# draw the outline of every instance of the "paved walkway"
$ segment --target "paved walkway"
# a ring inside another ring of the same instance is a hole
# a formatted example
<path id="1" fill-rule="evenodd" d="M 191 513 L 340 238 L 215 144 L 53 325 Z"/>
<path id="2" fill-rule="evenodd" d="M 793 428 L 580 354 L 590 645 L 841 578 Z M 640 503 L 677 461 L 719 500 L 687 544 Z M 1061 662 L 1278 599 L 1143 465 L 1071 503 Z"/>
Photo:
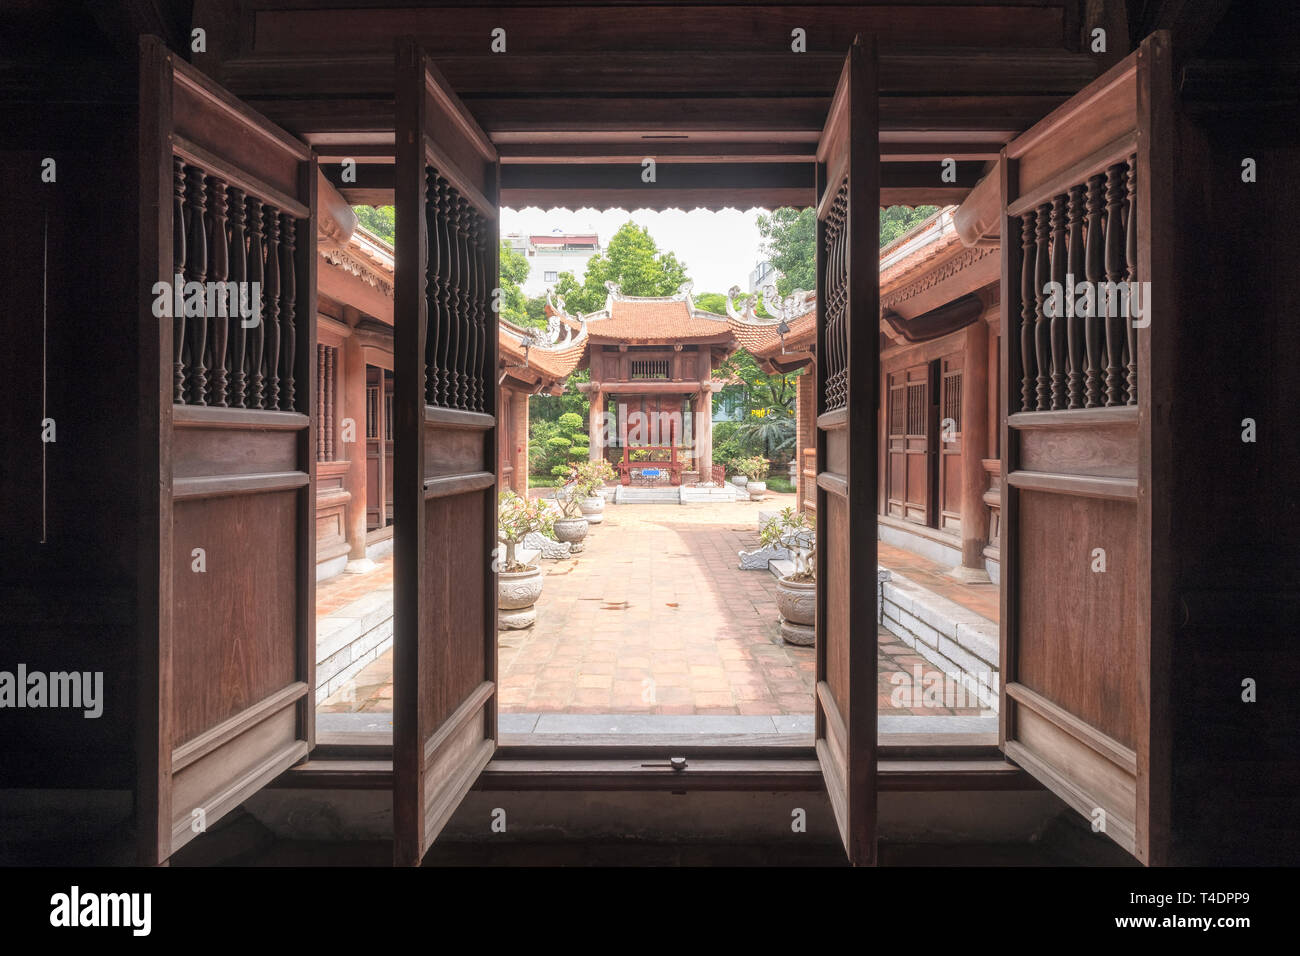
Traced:
<path id="1" fill-rule="evenodd" d="M 607 506 L 605 522 L 593 527 L 580 555 L 544 563 L 546 579 L 534 628 L 499 634 L 500 712 L 520 722 L 541 714 L 586 715 L 694 715 L 770 717 L 779 730 L 802 729 L 802 723 L 781 724 L 781 717 L 811 715 L 815 650 L 785 644 L 779 637 L 775 577 L 766 571 L 739 571 L 737 550 L 757 548 L 757 513 L 793 505 L 794 495 L 772 494 L 766 501 L 708 504 Z M 976 716 L 978 708 L 938 706 L 900 695 L 900 673 L 911 678 L 932 673 L 935 668 L 886 630 L 878 629 L 879 665 L 878 700 L 880 716 Z M 938 564 L 881 543 L 881 563 L 970 608 L 996 617 L 997 586 L 964 586 L 944 576 Z M 328 697 L 317 709 L 322 713 L 392 713 L 392 652 L 390 648 L 357 674 L 352 688 Z M 317 586 L 317 605 L 320 618 L 376 589 L 391 588 L 392 557 L 366 575 L 340 575 Z"/>
<path id="2" fill-rule="evenodd" d="M 773 495 L 768 501 L 680 505 L 609 505 L 605 521 L 592 529 L 579 556 L 547 563 L 547 575 L 534 628 L 500 634 L 501 713 L 765 715 L 811 714 L 814 649 L 786 645 L 779 639 L 775 577 L 763 571 L 739 571 L 737 551 L 757 547 L 757 513 L 793 503 L 793 495 Z"/>

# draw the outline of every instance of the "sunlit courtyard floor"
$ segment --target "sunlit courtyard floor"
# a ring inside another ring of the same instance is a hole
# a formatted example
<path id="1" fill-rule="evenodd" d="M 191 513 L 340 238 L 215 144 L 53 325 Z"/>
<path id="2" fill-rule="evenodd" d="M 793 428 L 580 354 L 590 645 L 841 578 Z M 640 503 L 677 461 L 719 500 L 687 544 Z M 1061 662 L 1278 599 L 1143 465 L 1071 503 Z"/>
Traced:
<path id="1" fill-rule="evenodd" d="M 789 645 L 780 640 L 775 577 L 769 571 L 739 570 L 738 551 L 758 548 L 758 514 L 795 504 L 793 495 L 770 494 L 763 502 L 608 505 L 603 522 L 592 527 L 579 554 L 542 563 L 546 577 L 533 628 L 499 632 L 499 708 L 506 733 L 540 729 L 526 723 L 538 715 L 682 715 L 770 719 L 775 732 L 808 732 L 813 699 L 814 648 Z M 320 714 L 375 714 L 382 723 L 392 710 L 392 650 L 389 646 L 319 704 Z M 891 699 L 896 675 L 932 666 L 887 631 L 878 628 L 880 714 L 967 717 L 981 713 L 970 707 L 902 709 Z M 318 586 L 318 621 L 342 613 L 371 593 L 391 595 L 391 557 L 367 575 L 341 575 Z M 997 598 L 994 585 L 979 589 L 951 584 L 933 562 L 881 545 L 882 564 L 905 566 L 909 575 L 979 611 Z M 743 726 L 764 730 L 753 720 Z"/>

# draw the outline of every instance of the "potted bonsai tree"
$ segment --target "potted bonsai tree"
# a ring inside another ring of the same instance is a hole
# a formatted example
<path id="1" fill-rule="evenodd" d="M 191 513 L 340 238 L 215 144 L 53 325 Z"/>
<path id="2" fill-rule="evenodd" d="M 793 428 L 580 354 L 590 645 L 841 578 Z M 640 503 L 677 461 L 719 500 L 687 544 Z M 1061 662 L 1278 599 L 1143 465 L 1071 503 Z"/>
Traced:
<path id="1" fill-rule="evenodd" d="M 605 500 L 602 493 L 606 483 L 615 477 L 615 471 L 610 463 L 603 458 L 580 463 L 576 468 L 577 477 L 574 490 L 578 498 L 581 512 L 592 525 L 602 522 Z"/>
<path id="2" fill-rule="evenodd" d="M 729 481 L 738 488 L 745 488 L 749 478 L 742 472 L 741 468 L 742 462 L 746 460 L 742 458 L 732 458 L 724 461 L 725 468 L 726 472 L 730 474 Z"/>
<path id="3" fill-rule="evenodd" d="M 570 480 L 555 490 L 554 500 L 560 516 L 553 518 L 552 536 L 558 541 L 570 543 L 572 552 L 582 551 L 582 542 L 589 530 L 589 520 L 581 513 L 582 487 L 576 466 L 570 474 Z"/>
<path id="4" fill-rule="evenodd" d="M 505 629 L 518 629 L 530 627 L 536 620 L 535 603 L 541 593 L 544 580 L 540 564 L 523 564 L 517 558 L 517 547 L 530 532 L 552 533 L 553 519 L 541 502 L 530 502 L 511 490 L 505 490 L 499 495 L 498 512 L 498 537 L 505 547 L 504 561 L 498 560 L 498 627 Z"/>
<path id="5" fill-rule="evenodd" d="M 755 500 L 762 498 L 766 491 L 766 484 L 765 480 L 768 474 L 769 466 L 768 460 L 760 456 L 749 457 L 736 463 L 747 479 L 747 489 L 750 493 L 751 498 Z"/>
<path id="6" fill-rule="evenodd" d="M 794 562 L 794 571 L 778 580 L 777 603 L 780 616 L 782 638 L 789 643 L 802 646 L 813 646 L 815 638 L 816 577 L 815 572 L 816 536 L 814 520 L 805 512 L 796 512 L 793 507 L 788 507 L 765 523 L 760 532 L 760 541 L 765 546 L 781 546 L 789 551 Z"/>

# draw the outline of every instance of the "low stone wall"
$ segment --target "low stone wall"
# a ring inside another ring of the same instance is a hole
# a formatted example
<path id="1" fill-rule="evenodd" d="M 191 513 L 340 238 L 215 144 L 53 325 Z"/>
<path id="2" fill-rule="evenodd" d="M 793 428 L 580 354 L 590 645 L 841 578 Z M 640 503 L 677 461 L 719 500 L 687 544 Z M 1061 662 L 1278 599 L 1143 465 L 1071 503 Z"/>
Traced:
<path id="1" fill-rule="evenodd" d="M 983 706 L 995 711 L 998 707 L 999 628 L 997 624 L 964 607 L 926 590 L 896 571 L 892 571 L 888 580 L 881 583 L 881 624 L 943 673 L 959 677 L 967 693 L 977 697 Z"/>

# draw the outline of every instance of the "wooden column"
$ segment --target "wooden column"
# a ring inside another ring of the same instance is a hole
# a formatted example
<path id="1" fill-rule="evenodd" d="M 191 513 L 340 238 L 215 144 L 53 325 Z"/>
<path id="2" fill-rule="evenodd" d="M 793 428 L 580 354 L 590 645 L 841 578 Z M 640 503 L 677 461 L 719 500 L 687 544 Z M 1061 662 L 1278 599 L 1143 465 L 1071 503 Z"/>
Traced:
<path id="1" fill-rule="evenodd" d="M 712 396 L 711 387 L 707 386 L 692 399 L 694 418 L 692 424 L 695 447 L 695 466 L 699 473 L 701 482 L 711 481 L 712 455 Z"/>
<path id="2" fill-rule="evenodd" d="M 510 452 L 514 478 L 514 487 L 517 493 L 527 499 L 529 487 L 529 409 L 531 397 L 528 393 L 515 393 L 510 403 L 510 413 L 513 418 L 510 430 L 513 442 L 513 447 Z"/>
<path id="3" fill-rule="evenodd" d="M 603 442 L 606 431 L 604 426 L 605 398 L 604 393 L 598 390 L 593 390 L 590 394 L 589 425 L 589 460 L 594 461 L 602 459 L 605 453 Z"/>
<path id="4" fill-rule="evenodd" d="M 806 495 L 804 468 L 804 454 L 806 450 L 815 448 L 816 432 L 816 395 L 815 391 L 816 377 L 815 364 L 810 364 L 798 378 L 796 390 L 796 490 L 798 507 L 800 511 L 804 510 Z"/>
<path id="5" fill-rule="evenodd" d="M 342 365 L 338 378 L 340 385 L 340 419 L 350 419 L 353 442 L 337 444 L 341 454 L 349 462 L 344 486 L 351 496 L 346 513 L 349 561 L 365 560 L 366 554 L 367 515 L 366 442 L 366 364 L 362 349 L 355 336 L 350 334 L 344 341 L 340 350 Z"/>
<path id="6" fill-rule="evenodd" d="M 981 320 L 966 327 L 963 364 L 961 445 L 962 451 L 962 496 L 961 500 L 962 578 L 986 580 L 983 552 L 986 541 L 988 522 L 988 509 L 983 499 L 987 477 L 982 460 L 990 432 L 987 398 L 989 384 L 988 373 L 988 325 Z"/>

